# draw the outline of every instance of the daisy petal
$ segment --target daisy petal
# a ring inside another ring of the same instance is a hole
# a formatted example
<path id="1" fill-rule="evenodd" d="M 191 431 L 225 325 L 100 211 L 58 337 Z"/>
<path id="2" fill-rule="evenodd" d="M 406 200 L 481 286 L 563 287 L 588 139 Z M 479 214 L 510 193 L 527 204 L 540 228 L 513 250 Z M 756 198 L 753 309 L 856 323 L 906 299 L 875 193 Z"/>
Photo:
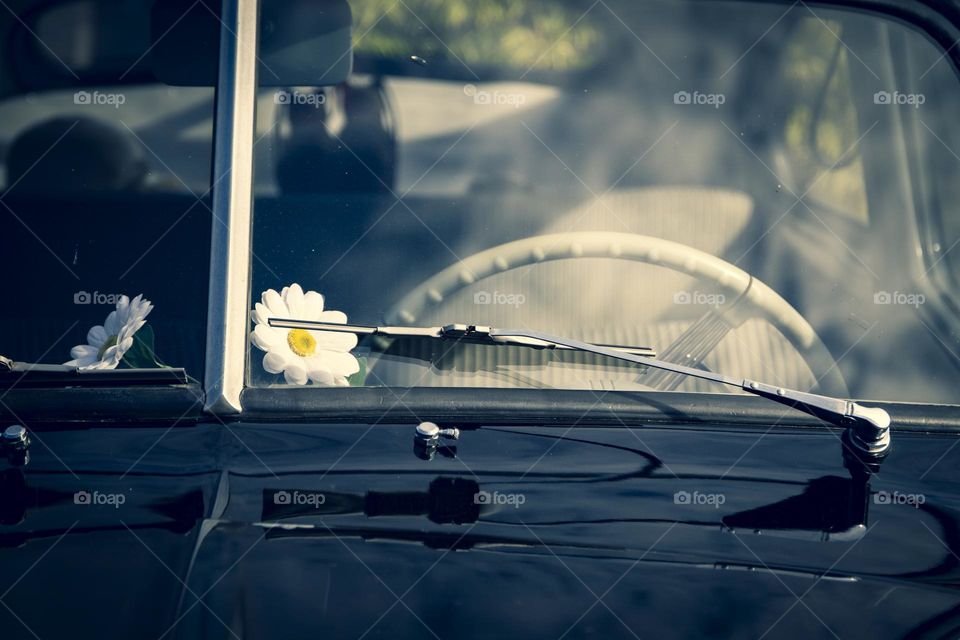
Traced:
<path id="1" fill-rule="evenodd" d="M 343 324 L 347 324 L 347 315 L 341 311 L 327 311 L 321 313 L 318 319 L 321 322 Z"/>
<path id="2" fill-rule="evenodd" d="M 90 329 L 87 335 L 87 344 L 99 348 L 108 340 L 108 335 L 104 327 L 98 324 Z"/>
<path id="3" fill-rule="evenodd" d="M 316 291 L 307 291 L 304 296 L 304 319 L 312 319 L 319 318 L 323 310 L 324 304 L 324 297 Z"/>
<path id="4" fill-rule="evenodd" d="M 83 359 L 91 357 L 95 359 L 99 351 L 97 347 L 90 345 L 77 345 L 71 349 L 70 354 L 73 359 Z"/>
<path id="5" fill-rule="evenodd" d="M 289 311 L 281 296 L 274 289 L 269 289 L 262 294 L 263 304 L 267 306 L 272 316 L 285 318 L 289 318 Z"/>
<path id="6" fill-rule="evenodd" d="M 325 365 L 331 369 L 336 375 L 346 377 L 358 372 L 360 368 L 359 363 L 356 357 L 349 353 L 329 351 L 323 351 L 322 355 Z"/>
<path id="7" fill-rule="evenodd" d="M 332 386 L 334 383 L 334 376 L 332 372 L 324 366 L 315 364 L 311 365 L 309 362 L 307 371 L 309 379 L 317 384 L 325 386 Z"/>
<path id="8" fill-rule="evenodd" d="M 298 283 L 293 283 L 287 290 L 284 296 L 284 300 L 290 313 L 290 317 L 298 319 L 304 318 L 304 294 L 302 289 Z"/>
<path id="9" fill-rule="evenodd" d="M 275 352 L 267 352 L 263 359 L 263 367 L 268 373 L 277 374 L 283 372 L 287 363 L 287 358 L 281 353 L 273 351 Z"/>
<path id="10" fill-rule="evenodd" d="M 122 341 L 132 337 L 137 331 L 144 326 L 145 322 L 144 320 L 133 320 L 131 319 L 121 328 L 118 334 L 118 341 Z"/>
<path id="11" fill-rule="evenodd" d="M 251 342 L 258 348 L 264 351 L 278 350 L 286 345 L 285 334 L 286 330 L 278 330 L 262 324 L 256 326 L 251 334 Z"/>
<path id="12" fill-rule="evenodd" d="M 79 345 L 71 349 L 71 355 L 73 359 L 65 363 L 64 366 L 83 367 L 88 366 L 98 361 L 98 350 L 87 345 Z"/>
<path id="13" fill-rule="evenodd" d="M 311 334 L 317 342 L 317 348 L 333 352 L 338 351 L 344 352 L 349 351 L 356 347 L 358 340 L 356 334 L 343 333 L 328 331 L 310 331 Z"/>
<path id="14" fill-rule="evenodd" d="M 271 316 L 268 308 L 262 303 L 259 302 L 255 304 L 255 308 L 251 313 L 253 321 L 258 324 L 267 324 L 268 320 Z"/>
<path id="15" fill-rule="evenodd" d="M 284 378 L 288 384 L 299 385 L 305 385 L 308 380 L 306 370 L 303 365 L 295 362 L 290 362 L 284 372 Z"/>
<path id="16" fill-rule="evenodd" d="M 109 313 L 103 325 L 107 335 L 117 335 L 117 334 L 122 323 L 118 315 L 119 311 L 115 310 Z"/>
<path id="17" fill-rule="evenodd" d="M 152 303 L 148 300 L 142 299 L 142 294 L 136 297 L 131 303 L 130 319 L 135 320 L 144 320 L 153 308 Z"/>
<path id="18" fill-rule="evenodd" d="M 104 351 L 102 357 L 101 355 L 101 360 L 110 360 L 114 359 L 119 349 L 118 345 L 113 345 Z"/>

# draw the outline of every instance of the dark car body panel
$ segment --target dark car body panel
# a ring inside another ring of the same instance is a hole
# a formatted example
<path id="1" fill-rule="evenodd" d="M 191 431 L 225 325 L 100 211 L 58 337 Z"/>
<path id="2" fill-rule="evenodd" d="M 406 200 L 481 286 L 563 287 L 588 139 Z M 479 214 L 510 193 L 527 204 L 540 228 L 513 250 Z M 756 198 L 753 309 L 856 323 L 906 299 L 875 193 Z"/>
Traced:
<path id="1" fill-rule="evenodd" d="M 492 426 L 466 431 L 456 444 L 457 456 L 421 460 L 412 453 L 413 425 L 211 422 L 175 427 L 38 427 L 27 466 L 3 468 L 4 521 L 0 526 L 0 616 L 5 637 L 159 637 L 314 637 L 578 637 L 597 636 L 684 637 L 893 637 L 951 634 L 960 629 L 957 559 L 960 541 L 953 434 L 896 434 L 896 449 L 869 484 L 867 532 L 846 542 L 817 540 L 817 526 L 830 526 L 829 499 L 797 516 L 814 524 L 809 540 L 725 526 L 723 521 L 800 496 L 819 483 L 842 488 L 851 482 L 836 431 L 688 426 L 639 428 Z M 464 492 L 430 493 L 432 487 L 454 483 L 524 499 L 480 514 Z M 271 498 L 276 491 L 324 494 L 327 501 L 319 508 L 279 508 Z M 121 504 L 75 504 L 78 490 L 125 496 Z M 676 493 L 723 495 L 722 504 L 677 504 Z M 922 505 L 878 503 L 878 493 L 924 496 Z"/>

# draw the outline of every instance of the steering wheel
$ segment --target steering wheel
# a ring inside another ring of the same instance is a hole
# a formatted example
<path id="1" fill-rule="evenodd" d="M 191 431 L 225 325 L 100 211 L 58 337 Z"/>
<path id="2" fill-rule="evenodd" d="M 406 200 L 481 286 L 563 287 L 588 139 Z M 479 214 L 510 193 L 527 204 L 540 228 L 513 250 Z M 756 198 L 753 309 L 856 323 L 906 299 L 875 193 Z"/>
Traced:
<path id="1" fill-rule="evenodd" d="M 608 258 L 641 262 L 666 268 L 712 282 L 735 304 L 739 318 L 759 317 L 771 323 L 799 353 L 814 374 L 819 392 L 842 397 L 848 396 L 847 386 L 833 358 L 813 328 L 798 311 L 769 286 L 727 261 L 684 244 L 645 235 L 613 232 L 586 232 L 578 231 L 535 236 L 507 243 L 479 252 L 435 274 L 401 298 L 387 314 L 387 322 L 393 324 L 413 324 L 426 309 L 440 304 L 450 295 L 471 284 L 497 273 L 555 260 L 586 258 Z"/>

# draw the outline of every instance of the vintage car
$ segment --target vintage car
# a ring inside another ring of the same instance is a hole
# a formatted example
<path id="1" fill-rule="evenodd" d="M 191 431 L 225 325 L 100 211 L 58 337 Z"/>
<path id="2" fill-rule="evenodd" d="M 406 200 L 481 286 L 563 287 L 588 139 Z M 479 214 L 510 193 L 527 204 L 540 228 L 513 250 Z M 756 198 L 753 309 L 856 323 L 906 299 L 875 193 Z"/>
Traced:
<path id="1" fill-rule="evenodd" d="M 952 0 L 61 0 L 5 0 L 0 11 L 0 244 L 4 293 L 0 324 L 0 638 L 57 638 L 922 638 L 960 636 L 960 297 L 960 73 L 960 6 Z"/>

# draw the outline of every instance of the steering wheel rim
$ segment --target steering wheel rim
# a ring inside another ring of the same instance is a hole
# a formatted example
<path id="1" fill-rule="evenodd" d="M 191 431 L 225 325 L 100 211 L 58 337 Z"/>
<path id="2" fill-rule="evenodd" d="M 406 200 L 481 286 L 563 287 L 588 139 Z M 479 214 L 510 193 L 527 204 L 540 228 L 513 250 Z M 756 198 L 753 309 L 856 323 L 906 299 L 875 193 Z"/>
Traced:
<path id="1" fill-rule="evenodd" d="M 693 277 L 712 281 L 731 299 L 739 299 L 737 308 L 750 310 L 776 327 L 798 352 L 814 373 L 817 390 L 845 397 L 848 393 L 846 384 L 833 358 L 809 322 L 772 288 L 738 267 L 720 258 L 681 243 L 646 235 L 616 232 L 588 232 L 579 231 L 534 236 L 502 244 L 479 252 L 433 275 L 400 299 L 387 313 L 387 322 L 393 324 L 413 324 L 425 309 L 441 304 L 447 297 L 467 286 L 490 276 L 514 269 L 557 260 L 580 258 L 607 258 L 634 261 L 667 268 Z"/>

